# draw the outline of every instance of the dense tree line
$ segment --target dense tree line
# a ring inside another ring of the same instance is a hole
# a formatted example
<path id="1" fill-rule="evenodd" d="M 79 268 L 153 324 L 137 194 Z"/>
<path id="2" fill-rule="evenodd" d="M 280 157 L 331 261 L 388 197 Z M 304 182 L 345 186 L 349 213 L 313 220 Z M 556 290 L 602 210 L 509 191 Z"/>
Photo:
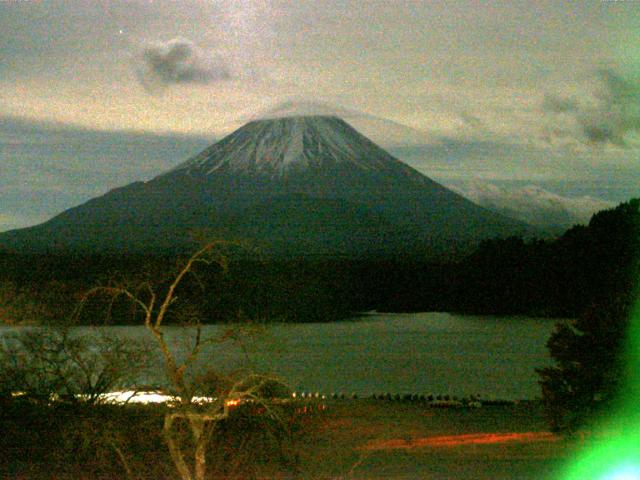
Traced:
<path id="1" fill-rule="evenodd" d="M 212 268 L 186 283 L 181 298 L 190 301 L 209 322 L 232 321 L 240 315 L 267 321 L 332 321 L 351 316 L 362 311 L 451 311 L 467 313 L 575 317 L 591 304 L 631 288 L 638 270 L 639 242 L 635 232 L 639 223 L 638 200 L 632 200 L 612 209 L 596 213 L 587 226 L 575 226 L 555 240 L 529 240 L 513 238 L 483 241 L 473 253 L 455 260 L 428 261 L 418 256 L 407 258 L 301 258 L 293 260 L 263 259 L 246 255 L 233 258 L 225 275 L 217 268 Z M 0 295 L 4 322 L 26 320 L 17 312 L 32 311 L 47 322 L 68 317 L 82 291 L 117 278 L 151 278 L 161 282 L 180 260 L 168 255 L 72 255 L 28 256 L 5 253 L 0 255 Z M 116 307 L 110 320 L 119 323 L 137 322 L 125 309 Z M 106 320 L 84 316 L 84 322 Z"/>
<path id="2" fill-rule="evenodd" d="M 613 209 L 602 211 L 594 215 L 587 226 L 575 226 L 553 241 L 541 241 L 525 242 L 519 239 L 484 242 L 477 251 L 458 265 L 457 274 L 463 277 L 453 282 L 458 286 L 456 303 L 464 311 L 488 313 L 518 313 L 576 317 L 591 305 L 633 290 L 639 270 L 640 250 L 640 238 L 638 234 L 640 226 L 640 200 L 632 200 Z"/>

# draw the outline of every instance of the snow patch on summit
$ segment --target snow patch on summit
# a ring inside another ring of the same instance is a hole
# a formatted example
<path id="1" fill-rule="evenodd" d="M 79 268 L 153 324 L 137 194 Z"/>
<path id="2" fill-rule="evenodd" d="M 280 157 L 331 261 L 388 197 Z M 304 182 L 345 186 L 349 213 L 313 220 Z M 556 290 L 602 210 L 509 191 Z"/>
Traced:
<path id="1" fill-rule="evenodd" d="M 339 165 L 361 170 L 387 170 L 391 164 L 406 166 L 359 133 L 343 120 L 334 116 L 294 116 L 273 119 L 253 121 L 229 135 L 178 167 L 173 172 L 179 171 L 196 176 L 224 173 L 238 173 L 249 176 L 283 177 L 290 170 L 330 168 Z"/>
<path id="2" fill-rule="evenodd" d="M 304 158 L 304 127 L 301 121 L 295 121 L 293 124 L 292 133 L 285 151 L 282 163 L 280 169 L 284 168 L 293 163 L 299 158 Z"/>
<path id="3" fill-rule="evenodd" d="M 251 114 L 245 117 L 249 121 L 264 120 L 302 116 L 306 117 L 319 116 L 329 116 L 338 117 L 346 121 L 358 131 L 376 143 L 386 148 L 390 147 L 431 144 L 440 142 L 428 133 L 386 118 L 382 118 L 363 111 L 323 101 L 300 98 L 293 98 L 274 105 L 257 113 Z"/>

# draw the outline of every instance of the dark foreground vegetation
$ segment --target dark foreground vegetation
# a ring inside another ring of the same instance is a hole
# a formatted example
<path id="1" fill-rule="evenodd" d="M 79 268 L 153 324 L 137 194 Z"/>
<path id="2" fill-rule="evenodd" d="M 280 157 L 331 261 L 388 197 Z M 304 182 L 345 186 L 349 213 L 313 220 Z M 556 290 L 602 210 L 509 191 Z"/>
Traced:
<path id="1" fill-rule="evenodd" d="M 59 469 L 53 478 L 179 478 L 183 480 L 203 480 L 217 476 L 256 477 L 256 469 L 264 465 L 293 468 L 296 459 L 287 453 L 293 442 L 296 423 L 296 406 L 289 403 L 290 392 L 278 379 L 239 366 L 228 373 L 229 363 L 207 354 L 207 371 L 193 372 L 193 365 L 203 353 L 205 345 L 242 342 L 248 331 L 238 328 L 228 329 L 212 338 L 202 335 L 202 317 L 189 301 L 189 289 L 181 290 L 186 277 L 198 278 L 196 264 L 226 270 L 226 261 L 221 242 L 213 241 L 196 251 L 166 278 L 168 285 L 159 285 L 148 279 L 127 279 L 90 289 L 82 295 L 72 318 L 94 313 L 105 307 L 107 318 L 115 311 L 129 309 L 133 318 L 139 317 L 155 346 L 147 351 L 130 342 L 105 335 L 97 341 L 74 334 L 67 328 L 32 328 L 10 332 L 0 340 L 0 427 L 6 440 L 3 467 L 11 477 L 44 478 Z M 141 408 L 124 403 L 110 404 L 107 394 L 125 388 L 139 390 L 137 374 L 153 364 L 163 367 L 162 393 L 170 403 Z M 186 320 L 192 326 L 189 351 L 182 355 L 165 338 L 165 318 Z M 178 293 L 187 293 L 187 301 L 178 301 Z"/>
<path id="2" fill-rule="evenodd" d="M 81 403 L 37 403 L 27 398 L 0 399 L 0 423 L 2 430 L 0 437 L 0 478 L 59 479 L 176 479 L 176 470 L 163 435 L 163 422 L 168 407 L 153 405 L 92 405 Z M 296 472 L 299 467 L 295 451 L 306 419 L 295 414 L 292 406 L 284 426 L 250 408 L 240 407 L 227 419 L 217 424 L 207 444 L 207 478 L 249 478 Z M 181 426 L 183 430 L 176 433 L 186 451 L 191 447 L 188 428 Z"/>
<path id="3" fill-rule="evenodd" d="M 248 479 L 252 478 L 307 479 L 365 478 L 374 479 L 455 478 L 459 480 L 530 479 L 552 478 L 551 473 L 571 453 L 572 443 L 545 435 L 546 427 L 537 404 L 510 405 L 470 409 L 431 409 L 421 404 L 364 400 L 329 400 L 324 411 L 316 409 L 308 413 L 291 413 L 288 432 L 276 427 L 251 411 L 239 412 L 216 429 L 207 448 L 207 479 Z M 157 406 L 69 405 L 45 406 L 18 399 L 5 400 L 0 413 L 3 434 L 0 438 L 0 478 L 79 480 L 84 479 L 168 480 L 177 478 L 167 447 L 162 438 L 163 408 Z"/>
<path id="4" fill-rule="evenodd" d="M 400 258 L 339 259 L 303 258 L 292 260 L 262 259 L 244 254 L 237 255 L 227 272 L 215 265 L 200 270 L 198 278 L 185 283 L 181 297 L 197 307 L 205 322 L 227 322 L 237 320 L 239 315 L 257 320 L 274 321 L 330 321 L 342 319 L 363 311 L 452 311 L 466 313 L 576 317 L 593 304 L 633 289 L 640 256 L 639 221 L 639 200 L 632 200 L 613 209 L 596 213 L 587 226 L 574 226 L 557 239 L 525 241 L 519 238 L 485 241 L 472 253 L 462 258 L 428 262 L 419 256 Z M 99 283 L 154 281 L 166 285 L 177 262 L 176 257 L 152 255 L 87 255 L 55 254 L 44 256 L 28 256 L 6 252 L 0 254 L 0 318 L 5 323 L 46 323 L 67 321 L 83 292 Z M 86 315 L 76 320 L 86 323 L 140 323 L 129 309 L 111 309 L 107 320 L 102 309 L 97 308 L 94 315 Z"/>

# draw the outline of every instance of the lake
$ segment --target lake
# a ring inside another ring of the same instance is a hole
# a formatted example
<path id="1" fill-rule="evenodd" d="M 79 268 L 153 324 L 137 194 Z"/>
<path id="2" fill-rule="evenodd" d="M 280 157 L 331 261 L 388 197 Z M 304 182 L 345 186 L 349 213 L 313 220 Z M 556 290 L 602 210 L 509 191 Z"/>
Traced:
<path id="1" fill-rule="evenodd" d="M 287 324 L 270 325 L 250 337 L 245 336 L 242 345 L 216 344 L 207 347 L 200 355 L 197 369 L 205 369 L 210 366 L 228 371 L 246 367 L 265 373 L 272 373 L 282 378 L 296 391 L 369 395 L 375 393 L 388 393 L 448 394 L 462 396 L 480 393 L 484 398 L 517 399 L 531 399 L 541 396 L 534 369 L 552 363 L 545 345 L 554 325 L 555 320 L 523 317 L 470 316 L 430 312 L 405 314 L 370 314 L 337 323 Z M 112 327 L 78 327 L 77 333 L 101 334 L 152 341 L 144 327 L 116 326 Z M 166 327 L 166 337 L 177 351 L 185 351 L 193 341 L 194 328 Z M 218 338 L 227 326 L 204 326 L 203 337 Z M 141 382 L 158 382 L 162 369 L 160 361 L 158 371 Z M 13 327 L 1 327 L 0 333 L 10 331 Z"/>

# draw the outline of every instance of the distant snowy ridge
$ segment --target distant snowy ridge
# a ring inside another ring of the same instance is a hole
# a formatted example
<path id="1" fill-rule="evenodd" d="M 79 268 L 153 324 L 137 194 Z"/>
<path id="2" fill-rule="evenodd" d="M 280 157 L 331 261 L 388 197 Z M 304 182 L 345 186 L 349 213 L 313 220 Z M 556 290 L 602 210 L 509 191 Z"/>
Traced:
<path id="1" fill-rule="evenodd" d="M 546 190 L 536 185 L 531 185 L 515 188 L 500 187 L 492 183 L 475 181 L 471 181 L 460 184 L 447 186 L 467 198 L 480 205 L 516 219 L 524 221 L 532 225 L 543 226 L 570 227 L 576 224 L 584 224 L 588 223 L 592 215 L 598 211 L 613 207 L 615 203 L 588 196 L 574 197 L 562 196 Z"/>

